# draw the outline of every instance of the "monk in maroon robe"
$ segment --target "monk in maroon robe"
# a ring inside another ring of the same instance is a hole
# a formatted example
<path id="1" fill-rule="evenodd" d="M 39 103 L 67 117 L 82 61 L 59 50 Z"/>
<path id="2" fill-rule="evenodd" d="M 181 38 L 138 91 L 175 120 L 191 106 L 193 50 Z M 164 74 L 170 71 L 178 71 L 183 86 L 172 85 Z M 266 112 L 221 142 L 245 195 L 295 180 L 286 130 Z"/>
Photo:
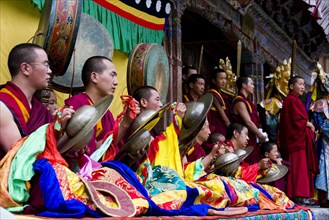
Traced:
<path id="1" fill-rule="evenodd" d="M 227 103 L 224 98 L 223 96 L 224 95 L 221 91 L 221 89 L 225 88 L 227 79 L 226 78 L 226 73 L 224 70 L 220 69 L 214 69 L 212 75 L 212 80 L 211 78 L 212 88 L 208 92 L 212 94 L 213 96 L 213 105 L 208 113 L 207 118 L 208 118 L 212 133 L 218 133 L 222 134 L 226 137 L 226 130 L 230 123 L 229 117 L 230 113 L 230 109 L 229 107 L 231 103 Z M 226 94 L 225 98 L 227 98 Z"/>
<path id="2" fill-rule="evenodd" d="M 189 90 L 187 94 L 183 96 L 183 103 L 186 103 L 192 101 L 196 101 L 204 94 L 205 84 L 205 79 L 203 75 L 199 74 L 192 74 L 188 79 Z"/>
<path id="3" fill-rule="evenodd" d="M 82 69 L 81 76 L 85 89 L 85 93 L 78 94 L 66 100 L 65 103 L 68 106 L 73 106 L 74 110 L 84 105 L 92 105 L 106 96 L 114 93 L 118 84 L 116 69 L 114 63 L 109 58 L 102 56 L 94 56 L 87 59 Z M 134 118 L 140 111 L 138 104 L 138 102 L 131 97 L 122 96 L 124 104 L 127 108 L 119 115 L 117 120 L 115 122 L 112 113 L 108 110 L 106 113 L 94 128 L 92 140 L 87 144 L 88 148 L 83 149 L 81 153 L 86 153 L 90 155 L 96 150 L 109 135 L 113 134 L 113 140 L 110 147 L 107 150 L 103 156 L 103 161 L 108 160 L 112 160 L 123 144 L 122 139 L 128 132 Z"/>
<path id="4" fill-rule="evenodd" d="M 303 78 L 296 76 L 290 79 L 288 84 L 290 92 L 284 101 L 281 112 L 279 128 L 280 145 L 280 149 L 283 153 L 283 159 L 287 160 L 291 165 L 287 176 L 286 191 L 287 196 L 291 198 L 295 198 L 297 202 L 301 198 L 312 198 L 314 195 L 314 175 L 318 172 L 318 168 L 314 145 L 314 126 L 308 120 L 308 116 L 302 102 L 298 96 L 302 95 L 305 87 Z"/>
<path id="5" fill-rule="evenodd" d="M 15 122 L 19 130 L 22 138 L 30 134 L 36 130 L 41 126 L 45 124 L 49 123 L 53 121 L 53 117 L 43 104 L 41 104 L 34 96 L 31 101 L 32 107 L 29 106 L 28 101 L 21 89 L 11 82 L 7 82 L 6 84 L 1 86 L 0 93 L 0 101 L 4 103 L 11 112 L 13 114 Z M 6 152 L 0 152 L 0 153 L 4 154 Z M 3 155 L 0 155 L 1 159 Z"/>
<path id="6" fill-rule="evenodd" d="M 31 133 L 36 130 L 41 126 L 53 120 L 53 118 L 47 110 L 33 95 L 38 89 L 45 89 L 49 85 L 51 70 L 48 61 L 48 57 L 43 48 L 34 44 L 24 43 L 15 46 L 10 52 L 8 58 L 8 68 L 11 75 L 11 81 L 1 87 L 0 96 L 0 114 L 1 118 L 0 123 L 0 151 L 5 154 L 19 139 Z M 63 127 L 65 126 L 67 121 L 70 117 L 73 110 L 69 110 L 62 116 L 66 120 L 61 120 Z"/>
<path id="7" fill-rule="evenodd" d="M 249 77 L 239 77 L 237 81 L 237 87 L 239 91 L 238 96 L 233 100 L 232 107 L 232 111 L 231 115 L 232 117 L 232 121 L 243 125 L 248 128 L 248 135 L 249 137 L 248 146 L 253 146 L 254 148 L 250 154 L 245 160 L 248 164 L 252 164 L 257 163 L 262 159 L 259 146 L 256 140 L 257 140 L 257 136 L 260 142 L 265 142 L 266 136 L 260 131 L 259 131 L 258 127 L 260 123 L 260 119 L 258 114 L 256 105 L 247 99 L 248 95 L 253 94 L 254 90 L 254 84 L 253 80 Z"/>
<path id="8" fill-rule="evenodd" d="M 189 94 L 191 93 L 187 93 L 187 94 L 183 96 L 183 103 L 186 103 L 191 101 L 195 101 L 194 98 Z"/>
<path id="9" fill-rule="evenodd" d="M 94 128 L 94 131 L 93 136 L 91 140 L 88 145 L 89 149 L 88 155 L 91 155 L 96 149 L 96 142 L 101 141 L 102 141 L 106 134 L 111 131 L 113 130 L 115 121 L 112 113 L 108 110 L 107 110 L 105 114 L 99 122 L 98 122 Z M 74 110 L 76 110 L 82 106 L 87 105 L 92 105 L 94 104 L 90 98 L 86 93 L 81 93 L 65 100 L 65 105 L 68 106 L 72 106 Z"/>
<path id="10" fill-rule="evenodd" d="M 187 161 L 190 162 L 196 161 L 198 159 L 206 156 L 207 155 L 204 150 L 201 144 L 200 144 L 196 142 L 193 146 L 191 150 L 187 153 Z"/>

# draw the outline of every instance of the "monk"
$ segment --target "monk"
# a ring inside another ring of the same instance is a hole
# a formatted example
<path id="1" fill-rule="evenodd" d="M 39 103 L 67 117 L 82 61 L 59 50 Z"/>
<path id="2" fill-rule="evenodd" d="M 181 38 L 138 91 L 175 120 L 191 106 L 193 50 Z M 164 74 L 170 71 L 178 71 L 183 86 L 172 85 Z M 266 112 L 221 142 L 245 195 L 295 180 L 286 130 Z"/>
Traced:
<path id="1" fill-rule="evenodd" d="M 184 66 L 182 69 L 182 81 L 183 95 L 187 94 L 189 90 L 188 79 L 191 75 L 195 74 L 199 74 L 198 73 L 195 67 L 191 65 L 187 65 L 189 66 Z"/>
<path id="2" fill-rule="evenodd" d="M 172 189 L 173 181 L 177 187 L 181 181 L 173 180 L 173 173 L 165 174 L 171 170 L 175 170 L 180 179 L 182 179 L 187 186 L 188 192 L 192 192 L 193 190 L 197 190 L 197 196 L 194 200 L 194 204 L 207 204 L 216 208 L 223 208 L 228 206 L 239 207 L 247 207 L 251 209 L 286 208 L 291 208 L 294 204 L 288 198 L 284 196 L 274 202 L 267 199 L 262 196 L 256 198 L 253 193 L 253 187 L 250 187 L 246 181 L 242 180 L 223 177 L 213 174 L 205 175 L 204 170 L 210 168 L 216 156 L 217 152 L 222 153 L 224 149 L 220 149 L 216 143 L 211 152 L 203 157 L 188 163 L 183 162 L 177 140 L 182 124 L 182 119 L 186 110 L 186 105 L 177 105 L 173 123 L 168 127 L 164 133 L 151 140 L 150 147 L 147 153 L 147 160 L 141 165 L 137 171 L 143 181 L 143 183 L 153 197 L 157 204 L 167 205 L 169 196 L 160 196 L 164 194 L 170 195 L 173 200 L 182 192 L 178 189 L 174 195 L 167 189 Z M 194 144 L 195 149 L 207 139 L 210 133 L 207 119 L 196 137 Z M 260 197 L 262 198 L 262 202 L 259 202 L 259 207 L 257 204 Z M 228 195 L 235 195 L 234 200 Z M 182 200 L 176 200 L 176 205 Z M 264 200 L 269 202 L 264 204 Z M 245 135 L 246 139 L 249 137 Z"/>
<path id="3" fill-rule="evenodd" d="M 193 74 L 188 78 L 189 92 L 185 95 L 183 97 L 183 102 L 185 103 L 191 101 L 196 101 L 200 98 L 199 97 L 203 95 L 205 88 L 205 79 L 203 75 L 199 74 Z"/>
<path id="4" fill-rule="evenodd" d="M 249 138 L 248 145 L 254 147 L 252 152 L 244 161 L 250 164 L 257 163 L 261 158 L 260 150 L 256 140 L 257 136 L 260 142 L 264 142 L 266 139 L 266 137 L 258 128 L 260 121 L 259 115 L 258 114 L 256 105 L 251 102 L 247 97 L 252 94 L 253 94 L 254 90 L 254 84 L 253 80 L 249 77 L 239 77 L 237 80 L 238 96 L 233 100 L 232 107 L 232 121 L 239 123 L 247 127 L 249 132 Z"/>
<path id="5" fill-rule="evenodd" d="M 32 95 L 39 89 L 44 89 L 48 86 L 52 72 L 50 68 L 47 55 L 43 48 L 34 44 L 23 43 L 16 46 L 10 51 L 8 59 L 8 66 L 12 79 L 4 85 L 1 86 L 0 95 L 0 113 L 1 117 L 0 124 L 0 159 L 6 153 L 15 142 L 24 137 L 30 134 L 41 126 L 53 121 L 53 118 L 45 106 L 44 106 Z M 62 127 L 65 127 L 67 120 L 70 119 L 75 110 L 67 108 L 64 109 L 61 121 Z"/>
<path id="6" fill-rule="evenodd" d="M 109 94 L 113 94 L 118 84 L 117 74 L 115 66 L 109 58 L 101 56 L 93 56 L 86 60 L 81 73 L 82 81 L 85 87 L 85 91 L 65 100 L 65 105 L 69 106 L 73 106 L 75 110 L 82 106 L 87 105 L 92 105 L 99 100 Z M 88 155 L 91 155 L 101 144 L 104 138 L 108 132 L 114 130 L 115 122 L 114 118 L 109 109 L 102 118 L 97 124 L 94 128 L 94 132 L 93 136 L 86 149 Z M 120 123 L 119 130 L 113 132 L 118 132 L 116 139 L 114 141 L 115 151 L 119 150 L 117 146 L 123 135 L 129 128 L 131 124 L 132 120 L 129 116 L 129 111 L 127 111 Z M 135 106 L 135 110 L 139 112 L 139 107 Z M 138 103 L 131 100 L 134 106 Z M 112 158 L 106 158 L 109 159 L 114 159 Z"/>
<path id="7" fill-rule="evenodd" d="M 270 166 L 269 159 L 265 158 L 257 163 L 250 165 L 242 162 L 233 177 L 226 177 L 211 173 L 207 175 L 202 174 L 198 178 L 194 170 L 194 182 L 207 188 L 213 193 L 213 200 L 209 200 L 213 203 L 216 194 L 220 194 L 224 197 L 222 201 L 225 201 L 225 189 L 229 195 L 236 195 L 237 199 L 230 198 L 229 206 L 247 206 L 251 207 L 257 203 L 260 209 L 275 209 L 279 208 L 282 209 L 294 207 L 294 203 L 281 191 L 271 186 L 257 184 L 256 180 L 262 177 Z M 201 157 L 196 157 L 194 162 L 192 161 L 188 164 L 184 164 L 185 170 L 185 174 L 187 174 L 187 170 L 191 170 L 191 165 L 196 167 L 197 161 L 200 159 L 204 170 L 207 172 L 211 170 L 207 169 L 217 160 L 215 159 L 227 152 L 232 152 L 227 148 L 231 148 L 234 150 L 243 149 L 246 147 L 248 140 L 248 129 L 243 125 L 236 123 L 232 123 L 228 128 L 227 135 L 227 139 L 224 143 L 213 147 L 217 150 Z M 196 137 L 193 146 L 195 148 L 202 144 L 202 140 L 206 140 L 209 133 L 209 125 L 206 120 L 202 128 Z M 230 187 L 223 189 L 219 182 L 226 182 L 224 183 Z M 257 199 L 251 191 L 257 191 L 260 190 Z M 265 195 L 261 195 L 263 191 L 266 191 Z M 203 191 L 199 189 L 199 193 Z M 271 196 L 267 197 L 269 193 Z M 204 190 L 206 188 L 200 188 Z"/>
<path id="8" fill-rule="evenodd" d="M 314 176 L 318 171 L 318 166 L 316 161 L 316 157 L 314 145 L 314 133 L 315 129 L 312 123 L 308 121 L 308 116 L 302 102 L 299 98 L 303 93 L 305 88 L 304 79 L 299 76 L 295 76 L 289 79 L 288 86 L 290 91 L 283 103 L 280 119 L 279 128 L 280 146 L 283 153 L 283 159 L 288 161 L 291 165 L 290 169 L 287 176 L 286 191 L 288 197 L 295 199 L 297 203 L 302 203 L 304 198 L 312 198 L 314 195 Z"/>
<path id="9" fill-rule="evenodd" d="M 55 92 L 50 88 L 46 88 L 48 89 L 38 90 L 35 94 L 36 98 L 46 107 L 51 114 L 51 115 L 55 116 L 58 110 L 57 102 L 57 98 Z"/>
<path id="10" fill-rule="evenodd" d="M 208 113 L 208 118 L 210 126 L 215 129 L 211 132 L 215 132 L 220 133 L 226 136 L 226 130 L 230 123 L 229 116 L 230 107 L 231 103 L 227 103 L 227 98 L 225 102 L 225 100 L 222 95 L 221 89 L 225 88 L 227 79 L 226 77 L 226 73 L 224 70 L 220 69 L 214 69 L 212 73 L 211 80 L 212 87 L 208 92 L 212 94 L 214 99 L 213 100 L 213 105 L 211 109 Z"/>

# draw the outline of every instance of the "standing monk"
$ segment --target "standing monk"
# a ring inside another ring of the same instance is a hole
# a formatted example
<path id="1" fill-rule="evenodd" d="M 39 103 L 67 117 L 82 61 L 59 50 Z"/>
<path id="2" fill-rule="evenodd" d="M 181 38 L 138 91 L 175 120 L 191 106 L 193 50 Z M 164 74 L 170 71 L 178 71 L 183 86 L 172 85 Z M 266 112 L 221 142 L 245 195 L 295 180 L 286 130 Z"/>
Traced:
<path id="1" fill-rule="evenodd" d="M 198 74 L 198 73 L 195 67 L 190 65 L 186 66 L 185 65 L 182 69 L 182 89 L 183 95 L 188 94 L 189 89 L 188 80 L 189 77 L 194 74 Z"/>
<path id="2" fill-rule="evenodd" d="M 284 159 L 288 161 L 291 165 L 291 168 L 288 173 L 286 191 L 288 197 L 295 199 L 297 203 L 302 203 L 303 198 L 312 198 L 314 195 L 314 175 L 316 174 L 318 166 L 317 167 L 314 145 L 314 133 L 315 129 L 312 123 L 308 121 L 308 116 L 302 101 L 298 98 L 303 94 L 305 86 L 303 78 L 299 76 L 295 76 L 289 79 L 288 85 L 290 92 L 284 101 L 281 113 L 279 127 L 280 146 L 284 154 Z"/>
<path id="3" fill-rule="evenodd" d="M 212 94 L 213 96 L 213 105 L 209 112 L 208 113 L 208 117 L 209 123 L 214 130 L 212 131 L 222 134 L 226 137 L 226 132 L 227 128 L 230 124 L 229 115 L 230 108 L 229 107 L 231 103 L 226 103 L 226 102 L 222 95 L 221 90 L 225 88 L 227 80 L 226 73 L 224 70 L 220 69 L 214 69 L 211 78 L 212 87 L 208 92 Z"/>
<path id="4" fill-rule="evenodd" d="M 92 105 L 99 100 L 104 97 L 115 92 L 115 90 L 118 84 L 117 75 L 116 69 L 113 63 L 109 58 L 101 56 L 94 56 L 87 59 L 83 67 L 81 75 L 83 83 L 85 87 L 85 91 L 65 100 L 65 105 L 69 106 L 73 106 L 75 110 L 85 105 Z M 128 130 L 131 124 L 132 120 L 129 116 L 130 110 L 126 111 L 126 113 L 123 118 L 118 129 L 115 128 L 115 123 L 114 118 L 111 112 L 108 109 L 107 111 L 100 121 L 98 122 L 94 128 L 94 133 L 92 138 L 88 145 L 87 144 L 89 152 L 87 152 L 90 156 L 101 144 L 103 139 L 109 131 L 117 132 L 117 137 L 114 139 L 113 150 L 117 151 L 119 150 L 116 145 L 122 137 L 124 133 Z M 137 102 L 135 102 L 135 110 L 139 112 L 139 107 L 137 106 Z M 111 152 L 114 154 L 116 152 Z M 133 100 L 130 101 L 134 102 Z"/>
<path id="5" fill-rule="evenodd" d="M 33 95 L 37 89 L 46 89 L 50 80 L 50 75 L 52 72 L 49 66 L 48 57 L 44 49 L 37 45 L 33 44 L 24 43 L 16 46 L 10 51 L 8 59 L 8 66 L 12 79 L 12 80 L 1 86 L 0 95 L 0 114 L 1 118 L 0 123 L 0 159 L 6 153 L 15 142 L 24 137 L 30 134 L 41 126 L 45 124 L 53 121 L 53 118 L 45 106 L 42 105 Z M 71 116 L 74 111 L 68 108 L 63 111 L 62 126 L 65 126 L 66 122 Z"/>
<path id="6" fill-rule="evenodd" d="M 249 132 L 248 135 L 249 137 L 248 146 L 253 146 L 254 148 L 252 152 L 245 160 L 248 164 L 252 164 L 257 163 L 262 159 L 259 147 L 257 143 L 256 138 L 257 136 L 261 142 L 265 142 L 266 137 L 258 128 L 259 122 L 260 124 L 260 119 L 258 114 L 256 105 L 251 102 L 247 97 L 254 92 L 254 84 L 253 80 L 249 77 L 238 77 L 237 82 L 238 96 L 233 100 L 232 107 L 232 121 L 239 123 L 247 127 Z"/>
<path id="7" fill-rule="evenodd" d="M 188 79 L 189 90 L 187 94 L 183 96 L 183 102 L 185 103 L 191 101 L 196 101 L 204 94 L 205 84 L 205 79 L 203 75 L 199 74 L 192 74 Z"/>

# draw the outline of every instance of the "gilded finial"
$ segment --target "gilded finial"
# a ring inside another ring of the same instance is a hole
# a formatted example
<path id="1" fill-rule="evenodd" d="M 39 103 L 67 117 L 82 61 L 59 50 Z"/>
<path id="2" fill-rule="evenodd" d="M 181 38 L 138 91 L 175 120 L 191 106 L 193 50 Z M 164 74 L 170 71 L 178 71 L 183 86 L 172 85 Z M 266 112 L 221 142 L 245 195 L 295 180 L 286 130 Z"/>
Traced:
<path id="1" fill-rule="evenodd" d="M 290 77 L 291 69 L 291 59 L 288 60 L 288 62 L 285 58 L 282 65 L 277 67 L 275 72 L 274 75 L 274 84 L 278 91 L 285 97 L 288 95 L 289 91 L 288 86 L 288 82 Z"/>
<path id="2" fill-rule="evenodd" d="M 232 67 L 231 63 L 228 57 L 226 57 L 226 62 L 222 59 L 219 60 L 219 67 L 225 71 L 226 73 L 227 80 L 226 85 L 224 89 L 222 89 L 223 92 L 235 97 L 236 95 L 236 76 L 234 72 L 233 74 Z"/>

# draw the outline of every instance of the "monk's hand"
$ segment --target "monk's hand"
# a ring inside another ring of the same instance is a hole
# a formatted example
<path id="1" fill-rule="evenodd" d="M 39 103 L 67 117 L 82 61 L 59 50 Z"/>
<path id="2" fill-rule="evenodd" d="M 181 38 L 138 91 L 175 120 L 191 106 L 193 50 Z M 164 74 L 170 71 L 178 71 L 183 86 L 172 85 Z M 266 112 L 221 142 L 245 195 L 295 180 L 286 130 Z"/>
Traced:
<path id="1" fill-rule="evenodd" d="M 136 156 L 137 160 L 138 160 L 144 157 L 144 156 L 147 152 L 147 149 L 145 148 L 143 148 L 137 151 L 136 152 Z"/>
<path id="2" fill-rule="evenodd" d="M 187 109 L 185 104 L 183 103 L 178 103 L 176 106 L 176 114 L 181 118 L 183 118 Z"/>
<path id="3" fill-rule="evenodd" d="M 136 116 L 140 114 L 141 110 L 139 103 L 137 100 L 133 99 L 129 104 L 129 105 L 126 112 L 124 114 L 123 119 L 120 124 L 120 126 L 130 127 L 130 126 L 135 118 L 136 118 Z"/>
<path id="4" fill-rule="evenodd" d="M 60 120 L 61 124 L 61 127 L 63 131 L 65 130 L 67 123 L 72 117 L 75 112 L 76 111 L 74 111 L 72 106 L 68 107 L 67 107 L 62 110 L 62 115 Z"/>
<path id="5" fill-rule="evenodd" d="M 265 142 L 267 137 L 262 133 L 261 134 L 259 137 L 259 141 L 260 143 L 264 143 Z"/>
<path id="6" fill-rule="evenodd" d="M 234 149 L 233 148 L 229 146 L 225 146 L 224 149 L 225 149 L 225 153 L 233 153 L 234 151 Z"/>
<path id="7" fill-rule="evenodd" d="M 129 108 L 128 111 L 131 113 L 129 114 L 138 115 L 141 113 L 141 110 L 139 102 L 137 100 L 133 99 L 134 101 L 134 105 L 133 103 L 134 107 L 133 108 Z"/>
<path id="8" fill-rule="evenodd" d="M 278 157 L 280 158 L 278 158 L 275 160 L 276 164 L 282 165 L 282 158 Z"/>
<path id="9" fill-rule="evenodd" d="M 72 149 L 73 150 L 71 150 L 67 153 L 66 153 L 64 157 L 65 157 L 66 160 L 77 160 L 83 157 L 84 154 L 88 154 L 90 151 L 88 146 L 87 145 L 81 149 L 77 151 Z"/>
<path id="10" fill-rule="evenodd" d="M 320 136 L 320 134 L 318 130 L 317 129 L 314 133 L 315 137 L 315 141 L 319 141 L 318 140 Z"/>
<path id="11" fill-rule="evenodd" d="M 265 170 L 269 168 L 270 168 L 271 165 L 270 160 L 269 158 L 264 158 L 258 163 L 259 167 L 258 165 L 260 171 Z"/>
<path id="12" fill-rule="evenodd" d="M 220 156 L 226 153 L 226 149 L 225 145 L 221 144 L 217 144 L 219 145 L 218 153 L 219 155 L 217 156 Z"/>
<path id="13" fill-rule="evenodd" d="M 307 122 L 307 127 L 308 127 L 314 132 L 315 132 L 315 128 L 313 124 L 311 122 Z"/>

